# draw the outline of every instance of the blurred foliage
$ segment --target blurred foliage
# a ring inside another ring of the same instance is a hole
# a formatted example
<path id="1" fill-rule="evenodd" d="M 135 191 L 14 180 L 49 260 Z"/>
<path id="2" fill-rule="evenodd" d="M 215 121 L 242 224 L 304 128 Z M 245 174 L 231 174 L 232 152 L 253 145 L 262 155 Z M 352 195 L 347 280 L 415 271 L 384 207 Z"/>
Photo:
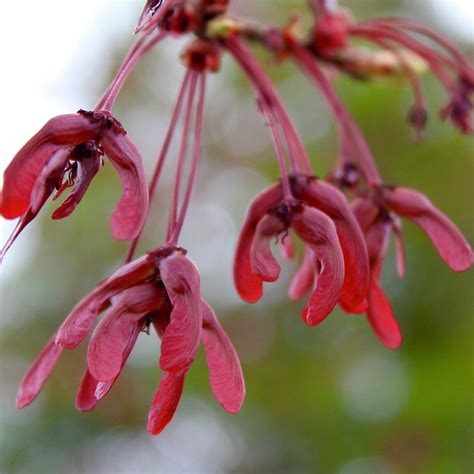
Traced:
<path id="1" fill-rule="evenodd" d="M 85 366 L 85 348 L 65 354 L 35 405 L 21 412 L 14 410 L 14 394 L 25 370 L 74 304 L 122 261 L 126 246 L 110 240 L 108 218 L 118 194 L 118 180 L 109 166 L 98 176 L 76 214 L 65 221 L 50 222 L 47 211 L 26 232 L 13 252 L 29 253 L 12 277 L 3 278 L 2 301 L 0 469 L 4 474 L 77 472 L 92 473 L 184 472 L 381 474 L 386 473 L 472 473 L 473 404 L 472 273 L 454 275 L 443 265 L 431 245 L 417 227 L 407 224 L 408 273 L 404 281 L 396 280 L 390 254 L 384 279 L 406 339 L 401 349 L 394 353 L 383 348 L 371 333 L 364 318 L 335 312 L 320 328 L 306 328 L 298 316 L 302 305 L 289 302 L 285 293 L 292 266 L 258 306 L 240 304 L 235 296 L 223 305 L 219 288 L 211 286 L 202 288 L 215 306 L 241 357 L 248 387 L 245 408 L 236 417 L 225 414 L 211 396 L 202 353 L 187 377 L 184 399 L 172 425 L 158 439 L 145 438 L 146 413 L 161 374 L 156 363 L 160 351 L 152 336 L 141 336 L 134 355 L 111 393 L 93 413 L 81 414 L 74 410 L 74 394 Z M 437 111 L 446 97 L 431 77 L 425 78 L 431 119 L 423 142 L 415 146 L 404 118 L 410 103 L 410 90 L 399 82 L 358 82 L 341 76 L 336 82 L 339 92 L 364 131 L 387 182 L 414 187 L 427 194 L 473 240 L 473 142 L 437 119 Z M 250 173 L 253 168 L 270 180 L 277 176 L 276 159 L 241 73 L 227 59 L 221 79 L 213 77 L 207 103 L 208 114 L 204 160 L 197 197 L 201 200 L 219 177 L 231 176 L 231 186 L 219 188 L 221 193 L 210 197 L 216 204 L 232 201 L 230 212 L 234 242 L 251 194 L 238 194 L 239 182 L 232 183 L 234 173 Z M 181 70 L 175 68 L 168 80 L 164 72 L 176 59 L 162 50 L 146 59 L 125 89 L 117 111 L 144 152 L 149 171 L 158 148 Z M 304 135 L 317 173 L 323 176 L 329 171 L 338 145 L 332 121 L 319 96 L 291 65 L 277 66 L 259 52 L 298 125 L 304 122 Z M 159 245 L 169 183 L 163 183 L 145 245 Z M 361 17 L 397 12 L 398 1 L 376 2 L 348 2 Z M 270 14 L 281 21 L 298 2 L 280 1 Z M 191 258 L 203 243 L 197 234 L 184 229 Z M 265 143 L 255 152 L 240 153 L 239 142 Z M 130 40 L 127 34 L 113 57 L 119 58 Z M 247 1 L 239 10 L 251 16 L 253 5 Z M 260 17 L 270 2 L 255 3 Z M 217 226 L 210 217 L 201 226 Z M 256 125 L 250 136 L 246 120 Z M 223 270 L 230 285 L 231 268 Z M 164 65 L 156 76 L 156 62 Z M 231 255 L 221 256 L 228 263 Z"/>

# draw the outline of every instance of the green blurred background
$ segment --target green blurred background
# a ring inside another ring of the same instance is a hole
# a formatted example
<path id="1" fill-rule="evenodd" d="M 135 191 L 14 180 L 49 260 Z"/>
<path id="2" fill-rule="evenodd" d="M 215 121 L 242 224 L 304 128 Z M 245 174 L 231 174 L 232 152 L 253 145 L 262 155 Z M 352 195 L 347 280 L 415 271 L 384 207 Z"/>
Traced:
<path id="1" fill-rule="evenodd" d="M 231 256 L 248 202 L 279 173 L 269 137 L 244 78 L 227 57 L 221 74 L 209 78 L 203 160 L 194 200 L 181 242 L 201 269 L 203 294 L 211 302 L 240 354 L 247 385 L 247 399 L 241 412 L 231 417 L 212 398 L 202 351 L 187 377 L 184 396 L 174 419 L 164 433 L 155 439 L 146 434 L 146 414 L 160 378 L 159 346 L 153 336 L 142 335 L 115 388 L 93 413 L 81 414 L 74 409 L 75 393 L 85 366 L 85 346 L 64 355 L 44 391 L 32 406 L 21 412 L 14 408 L 15 393 L 24 373 L 74 304 L 122 262 L 127 245 L 112 242 L 107 221 L 119 194 L 119 181 L 108 163 L 73 216 L 57 223 L 48 218 L 54 206 L 49 205 L 19 240 L 6 259 L 1 271 L 0 396 L 0 472 L 5 473 L 322 473 L 355 474 L 468 473 L 473 471 L 473 273 L 454 274 L 445 266 L 420 230 L 407 222 L 405 228 L 409 269 L 403 281 L 395 276 L 392 248 L 384 271 L 384 283 L 404 332 L 405 344 L 396 352 L 385 349 L 373 336 L 364 317 L 348 316 L 336 311 L 318 328 L 305 327 L 299 316 L 302 304 L 290 303 L 285 290 L 297 262 L 287 263 L 278 284 L 267 287 L 264 299 L 254 307 L 237 299 L 231 283 Z M 410 88 L 397 81 L 359 82 L 340 76 L 336 86 L 367 137 L 386 182 L 419 189 L 452 218 L 473 243 L 473 141 L 437 119 L 437 112 L 447 99 L 439 85 L 428 75 L 425 80 L 430 108 L 430 124 L 421 145 L 414 145 L 405 117 L 411 101 Z M 129 35 L 142 2 L 103 2 L 105 7 L 87 23 L 87 30 L 73 54 L 57 59 L 65 73 L 56 77 L 50 96 L 66 98 L 44 116 L 92 107 L 132 41 Z M 142 151 L 148 175 L 161 144 L 183 70 L 176 59 L 183 43 L 169 39 L 149 55 L 131 77 L 114 111 Z M 323 177 L 330 169 L 338 149 L 333 121 L 317 92 L 291 65 L 278 65 L 259 52 L 305 140 L 317 173 Z M 407 15 L 442 29 L 448 26 L 437 21 L 429 2 L 355 1 L 345 3 L 358 18 L 391 14 Z M 270 22 L 283 22 L 291 10 L 305 6 L 305 1 L 235 1 L 234 12 Z M 170 165 L 156 199 L 141 251 L 160 245 L 163 238 L 172 170 Z M 42 8 L 46 29 L 72 18 L 64 6 L 47 1 Z M 40 127 L 44 118 L 30 120 L 25 112 L 21 123 L 9 121 L 9 127 L 29 127 L 25 139 Z M 466 40 L 463 47 L 472 58 L 473 44 Z M 22 109 L 21 90 L 11 90 Z M 9 74 L 15 76 L 15 64 L 8 64 Z M 81 98 L 82 103 L 68 97 L 68 91 Z"/>

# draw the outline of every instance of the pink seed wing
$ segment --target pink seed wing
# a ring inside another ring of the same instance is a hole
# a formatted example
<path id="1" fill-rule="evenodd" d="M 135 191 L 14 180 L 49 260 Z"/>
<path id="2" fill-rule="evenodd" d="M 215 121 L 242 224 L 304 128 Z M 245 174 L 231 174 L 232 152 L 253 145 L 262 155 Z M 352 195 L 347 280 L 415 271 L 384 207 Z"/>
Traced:
<path id="1" fill-rule="evenodd" d="M 103 134 L 102 144 L 105 152 L 108 157 L 119 174 L 123 190 L 123 194 L 112 215 L 111 220 L 112 235 L 117 240 L 133 240 L 141 232 L 148 214 L 148 188 L 145 176 L 141 157 L 136 147 L 127 135 L 116 132 L 112 127 Z"/>
<path id="2" fill-rule="evenodd" d="M 52 156 L 63 148 L 62 146 L 47 143 L 35 149 L 28 155 L 23 155 L 22 150 L 17 154 L 4 173 L 4 182 L 2 192 L 2 216 L 8 219 L 13 219 L 21 216 L 29 209 L 32 191 L 36 181 L 45 165 Z"/>
<path id="3" fill-rule="evenodd" d="M 365 243 L 362 232 L 343 194 L 333 186 L 320 180 L 303 177 L 297 177 L 293 183 L 293 189 L 296 197 L 327 214 L 334 222 L 342 251 L 344 256 L 345 272 L 344 283 L 341 295 L 341 303 L 347 310 L 357 312 L 364 308 L 369 285 L 369 267 Z"/>
<path id="4" fill-rule="evenodd" d="M 46 381 L 51 374 L 57 362 L 63 351 L 62 348 L 55 344 L 55 335 L 53 335 L 34 363 L 25 375 L 17 393 L 16 400 L 16 404 L 17 408 L 23 408 L 32 403 L 41 391 Z"/>
<path id="5" fill-rule="evenodd" d="M 398 214 L 411 220 L 421 227 L 433 243 L 441 257 L 450 268 L 454 271 L 465 271 L 471 267 L 473 260 L 473 253 L 470 246 L 458 228 L 422 194 L 414 190 L 402 188 L 397 188 L 393 189 L 387 188 L 384 191 L 384 197 L 387 204 L 392 210 Z"/>
<path id="6" fill-rule="evenodd" d="M 206 355 L 206 359 L 209 370 L 209 382 L 213 393 L 217 401 L 222 405 L 224 409 L 230 413 L 237 413 L 240 409 L 243 403 L 245 396 L 245 384 L 239 359 L 236 351 L 213 311 L 207 303 L 203 300 L 202 304 L 203 318 L 203 325 L 202 338 Z"/>
<path id="7" fill-rule="evenodd" d="M 334 224 L 324 213 L 313 208 L 305 207 L 304 211 L 295 215 L 292 223 L 293 227 L 302 240 L 310 247 L 319 261 L 321 266 L 315 289 L 305 310 L 303 315 L 308 325 L 316 325 L 322 322 L 330 313 L 339 300 L 344 279 L 344 259 Z"/>
<path id="8" fill-rule="evenodd" d="M 45 165 L 53 154 L 65 146 L 75 146 L 93 138 L 97 135 L 99 123 L 93 123 L 85 117 L 79 114 L 68 114 L 52 118 L 20 149 L 4 172 L 4 183 L 2 193 L 2 214 L 5 218 L 12 219 L 23 215 L 29 207 L 31 193 L 35 182 Z"/>
<path id="9" fill-rule="evenodd" d="M 198 270 L 190 260 L 180 253 L 176 253 L 161 260 L 159 266 L 160 274 L 173 308 L 170 317 L 170 321 L 162 340 L 160 362 L 161 370 L 174 372 L 188 369 L 195 357 L 201 340 L 202 316 L 200 289 L 200 280 Z"/>
<path id="10" fill-rule="evenodd" d="M 112 379 L 105 382 L 95 380 L 87 369 L 76 396 L 76 408 L 80 411 L 89 411 L 95 408 L 98 402 L 106 396 L 109 392 L 118 378 L 129 357 L 139 335 L 143 328 L 143 322 L 139 320 L 133 325 L 133 334 L 128 340 L 125 348 L 122 353 L 122 360 L 121 367 L 117 375 Z"/>
<path id="11" fill-rule="evenodd" d="M 276 183 L 259 194 L 252 202 L 247 212 L 246 218 L 240 233 L 234 258 L 233 271 L 234 282 L 237 292 L 243 300 L 249 303 L 255 303 L 261 298 L 263 290 L 262 279 L 254 274 L 252 270 L 251 259 L 251 250 L 257 226 L 259 222 L 266 214 L 271 209 L 279 204 L 283 198 L 282 188 L 280 183 Z"/>
<path id="12" fill-rule="evenodd" d="M 42 144 L 48 142 L 65 146 L 74 146 L 82 144 L 90 140 L 96 139 L 102 126 L 100 121 L 95 121 L 79 113 L 74 114 L 66 114 L 54 117 L 47 122 L 44 126 L 25 146 L 34 146 L 38 144 Z"/>
<path id="13" fill-rule="evenodd" d="M 164 302 L 164 294 L 154 283 L 147 283 L 138 285 L 122 292 L 105 316 L 94 330 L 89 343 L 87 354 L 88 365 L 91 375 L 98 381 L 106 382 L 117 378 L 123 366 L 124 355 L 132 339 L 135 340 L 136 326 L 145 315 L 159 307 Z"/>
<path id="14" fill-rule="evenodd" d="M 35 215 L 36 215 L 54 190 L 54 185 L 51 184 L 51 180 L 55 181 L 61 178 L 63 172 L 73 148 L 71 147 L 62 147 L 52 155 L 48 161 L 44 166 L 35 182 L 31 192 L 30 203 L 30 211 Z"/>
<path id="15" fill-rule="evenodd" d="M 394 349 L 398 348 L 402 342 L 402 337 L 400 328 L 394 316 L 393 310 L 379 283 L 380 274 L 380 270 L 375 269 L 371 279 L 371 285 L 368 298 L 369 305 L 367 312 L 367 318 L 374 332 L 380 340 L 387 348 Z"/>
<path id="16" fill-rule="evenodd" d="M 166 427 L 173 417 L 181 398 L 185 376 L 183 372 L 173 373 L 175 372 L 164 372 L 160 384 L 152 402 L 148 417 L 147 429 L 150 434 L 157 435 Z"/>
<path id="17" fill-rule="evenodd" d="M 78 410 L 83 412 L 93 410 L 97 404 L 98 400 L 95 396 L 95 392 L 97 388 L 99 382 L 93 378 L 89 371 L 86 370 L 80 384 L 78 391 L 76 395 L 75 405 Z"/>
<path id="18" fill-rule="evenodd" d="M 128 340 L 128 344 L 123 353 L 122 364 L 121 371 L 126 363 L 129 357 L 139 335 L 143 328 L 143 323 L 139 320 L 134 327 L 134 331 L 133 336 Z M 95 391 L 95 396 L 98 402 L 105 397 L 109 392 L 120 374 L 120 373 L 113 379 L 106 382 L 99 382 Z"/>
<path id="19" fill-rule="evenodd" d="M 123 361 L 125 350 L 130 342 L 134 337 L 138 320 L 144 315 L 137 315 L 124 312 L 123 306 L 112 306 L 96 328 L 93 333 L 88 346 L 87 357 L 89 371 L 94 378 L 98 381 L 108 382 L 118 377 L 123 366 Z"/>
<path id="20" fill-rule="evenodd" d="M 267 282 L 273 282 L 278 279 L 280 272 L 280 266 L 272 254 L 270 245 L 273 238 L 277 238 L 277 236 L 285 230 L 285 225 L 278 217 L 272 214 L 266 214 L 260 221 L 257 226 L 253 242 L 251 248 L 251 265 L 253 274 Z"/>
<path id="21" fill-rule="evenodd" d="M 73 349 L 79 345 L 87 335 L 95 319 L 101 311 L 107 307 L 111 298 L 127 288 L 135 285 L 144 281 L 156 273 L 153 262 L 146 256 L 132 262 L 122 267 L 111 276 L 103 282 L 92 292 L 80 301 L 71 312 L 58 331 L 56 342 L 63 347 L 69 349 Z"/>
<path id="22" fill-rule="evenodd" d="M 294 275 L 290 283 L 290 286 L 288 292 L 290 299 L 295 300 L 299 300 L 310 290 L 314 288 L 318 276 L 315 270 L 315 256 L 312 250 L 306 246 L 303 261 L 299 268 Z"/>

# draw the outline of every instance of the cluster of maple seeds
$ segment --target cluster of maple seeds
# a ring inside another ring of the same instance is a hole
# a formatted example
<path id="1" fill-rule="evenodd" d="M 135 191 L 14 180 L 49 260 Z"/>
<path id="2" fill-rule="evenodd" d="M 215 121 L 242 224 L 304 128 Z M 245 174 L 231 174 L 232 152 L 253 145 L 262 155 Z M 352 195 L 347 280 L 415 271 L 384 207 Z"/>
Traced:
<path id="1" fill-rule="evenodd" d="M 347 13 L 330 9 L 325 0 L 310 0 L 316 19 L 308 41 L 299 37 L 295 20 L 282 30 L 257 26 L 226 17 L 228 0 L 148 0 L 134 32 L 141 34 L 93 111 L 54 117 L 19 151 L 5 172 L 1 200 L 1 214 L 6 218 L 19 218 L 18 225 L 2 251 L 2 257 L 26 225 L 33 220 L 51 195 L 56 199 L 69 187 L 73 187 L 68 197 L 53 214 L 53 219 L 69 216 L 81 200 L 107 155 L 120 177 L 124 192 L 111 218 L 112 235 L 115 239 L 132 241 L 125 264 L 84 298 L 71 312 L 25 376 L 17 396 L 17 407 L 25 407 L 37 397 L 64 349 L 75 349 L 87 336 L 101 311 L 106 313 L 92 332 L 88 348 L 87 367 L 75 401 L 79 410 L 91 410 L 112 388 L 127 360 L 140 332 L 153 326 L 161 343 L 160 367 L 164 373 L 149 412 L 148 431 L 157 435 L 170 421 L 179 403 L 186 374 L 195 357 L 200 343 L 204 345 L 213 395 L 230 414 L 240 410 L 245 396 L 245 386 L 237 353 L 209 305 L 202 299 L 198 271 L 178 242 L 196 179 L 199 163 L 204 110 L 206 74 L 219 71 L 222 52 L 230 53 L 249 81 L 274 142 L 282 179 L 258 195 L 251 204 L 240 235 L 234 261 L 234 282 L 240 297 L 253 304 L 261 298 L 264 282 L 273 282 L 279 278 L 280 267 L 271 250 L 271 240 L 278 239 L 287 258 L 294 258 L 293 232 L 305 243 L 303 262 L 290 283 L 289 296 L 297 300 L 312 292 L 301 317 L 310 327 L 321 323 L 338 304 L 346 313 L 365 313 L 372 328 L 383 344 L 393 350 L 402 343 L 401 331 L 379 282 L 389 239 L 393 233 L 397 244 L 397 269 L 404 275 L 404 251 L 400 216 L 417 223 L 432 241 L 445 263 L 456 272 L 470 268 L 474 253 L 457 227 L 418 191 L 384 185 L 363 135 L 339 98 L 320 65 L 320 59 L 353 76 L 402 73 L 408 78 L 416 97 L 409 118 L 419 133 L 427 123 L 424 99 L 417 72 L 420 61 L 429 66 L 451 95 L 441 115 L 450 119 L 461 132 L 470 133 L 471 96 L 474 90 L 474 71 L 462 54 L 441 36 L 409 20 L 385 19 L 356 23 Z M 148 186 L 138 150 L 111 111 L 125 81 L 140 59 L 166 37 L 195 35 L 181 56 L 186 71 L 153 176 Z M 245 44 L 244 39 L 258 42 L 282 59 L 291 58 L 324 96 L 334 117 L 340 138 L 340 152 L 335 169 L 327 181 L 314 178 L 310 161 L 300 137 L 268 76 Z M 166 241 L 145 256 L 132 260 L 181 114 L 182 128 Z M 363 37 L 384 48 L 385 56 L 370 55 L 349 45 L 351 37 Z M 443 48 L 443 52 L 428 47 L 407 34 L 407 30 L 423 34 Z M 185 181 L 184 168 L 189 158 L 191 168 Z M 409 49 L 409 53 L 396 49 L 397 44 Z M 194 145 L 188 151 L 191 134 Z"/>

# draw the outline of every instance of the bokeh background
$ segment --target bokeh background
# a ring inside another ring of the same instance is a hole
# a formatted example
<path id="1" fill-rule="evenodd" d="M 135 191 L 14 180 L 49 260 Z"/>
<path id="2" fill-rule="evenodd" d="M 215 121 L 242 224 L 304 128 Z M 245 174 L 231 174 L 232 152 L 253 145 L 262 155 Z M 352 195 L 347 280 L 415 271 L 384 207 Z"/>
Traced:
<path id="1" fill-rule="evenodd" d="M 147 412 L 160 377 L 157 338 L 142 335 L 115 388 L 93 413 L 76 413 L 73 399 L 85 365 L 85 347 L 65 354 L 39 399 L 25 411 L 16 411 L 13 399 L 24 372 L 74 304 L 121 263 L 127 246 L 111 241 L 107 220 L 119 194 L 119 181 L 109 165 L 98 175 L 73 217 L 54 223 L 48 218 L 53 206 L 48 205 L 17 242 L 1 266 L 0 373 L 0 471 L 5 474 L 22 473 L 288 473 L 359 474 L 468 473 L 473 471 L 473 274 L 451 274 L 420 230 L 409 223 L 405 226 L 409 267 L 404 281 L 395 276 L 392 249 L 384 273 L 384 283 L 406 337 L 401 350 L 389 352 L 374 338 L 364 318 L 336 312 L 317 328 L 306 327 L 298 316 L 302 305 L 288 301 L 285 289 L 297 263 L 286 264 L 279 283 L 268 287 L 263 301 L 254 307 L 238 300 L 231 282 L 231 260 L 238 232 L 250 199 L 277 176 L 276 161 L 268 133 L 244 79 L 227 57 L 221 73 L 209 79 L 203 161 L 195 196 L 181 241 L 201 270 L 203 292 L 217 312 L 240 354 L 247 383 L 247 400 L 239 415 L 227 415 L 211 396 L 202 352 L 187 376 L 184 396 L 172 424 L 156 439 L 145 434 Z M 130 32 L 142 6 L 140 1 L 25 2 L 5 2 L 0 19 L 0 51 L 3 66 L 0 81 L 1 168 L 49 117 L 83 108 L 92 108 L 131 43 Z M 425 77 L 431 117 L 423 142 L 416 147 L 404 119 L 412 97 L 408 86 L 396 81 L 359 82 L 342 77 L 336 80 L 338 90 L 363 129 L 387 182 L 419 188 L 450 216 L 473 242 L 473 142 L 437 119 L 437 111 L 447 98 L 432 77 Z M 177 59 L 183 42 L 170 39 L 154 50 L 133 73 L 114 111 L 141 149 L 149 175 L 161 144 L 183 70 Z M 259 55 L 273 78 L 305 141 L 318 175 L 326 175 L 338 149 L 333 120 L 317 92 L 291 65 L 277 65 L 264 55 Z M 392 14 L 415 18 L 440 29 L 472 55 L 474 43 L 474 16 L 470 0 L 398 1 L 355 0 L 344 2 L 360 18 Z M 294 8 L 305 10 L 304 0 L 234 0 L 234 13 L 281 24 Z M 157 246 L 163 239 L 172 168 L 168 168 L 158 193 L 141 251 Z M 1 222 L 2 243 L 13 227 L 13 222 Z"/>

